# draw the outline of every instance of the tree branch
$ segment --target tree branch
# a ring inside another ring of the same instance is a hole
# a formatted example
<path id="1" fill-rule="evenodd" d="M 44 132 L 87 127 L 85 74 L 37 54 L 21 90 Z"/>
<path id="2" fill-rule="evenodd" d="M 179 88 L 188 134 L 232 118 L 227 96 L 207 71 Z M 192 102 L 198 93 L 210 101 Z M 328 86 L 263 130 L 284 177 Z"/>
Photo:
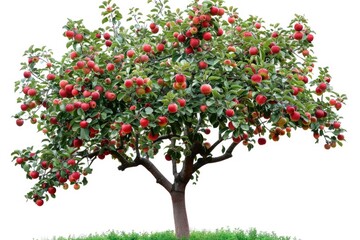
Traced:
<path id="1" fill-rule="evenodd" d="M 111 151 L 111 154 L 117 158 L 120 162 L 121 164 L 122 165 L 118 166 L 118 170 L 123 171 L 128 168 L 135 167 L 141 164 L 140 163 L 137 159 L 139 158 L 137 158 L 131 162 L 126 159 L 123 155 L 116 151 Z"/>
<path id="2" fill-rule="evenodd" d="M 207 153 L 211 153 L 223 140 L 223 138 L 219 137 L 219 139 L 205 152 Z"/>
<path id="3" fill-rule="evenodd" d="M 191 154 L 188 156 L 186 156 L 183 165 L 183 167 L 179 174 L 180 180 L 181 181 L 185 183 L 186 183 L 190 180 L 193 173 L 194 160 L 196 156 L 201 150 L 202 146 L 199 142 L 196 142 L 192 145 L 191 150 Z"/>
<path id="4" fill-rule="evenodd" d="M 156 180 L 156 182 L 162 186 L 170 193 L 172 188 L 172 184 L 169 181 L 156 167 L 151 161 L 146 158 L 141 158 L 138 160 L 139 164 L 140 164 L 146 168 L 154 177 Z"/>
<path id="5" fill-rule="evenodd" d="M 238 144 L 238 143 L 233 142 L 228 148 L 224 154 L 220 156 L 216 157 L 211 157 L 213 156 L 198 159 L 198 160 L 194 165 L 192 171 L 192 173 L 196 172 L 198 170 L 203 166 L 207 164 L 212 163 L 219 162 L 228 159 L 232 157 L 232 153 L 235 148 Z"/>
<path id="6" fill-rule="evenodd" d="M 164 135 L 159 137 L 154 141 L 152 142 L 155 143 L 165 139 L 170 139 L 174 137 L 181 137 L 179 135 L 171 134 L 167 135 Z"/>

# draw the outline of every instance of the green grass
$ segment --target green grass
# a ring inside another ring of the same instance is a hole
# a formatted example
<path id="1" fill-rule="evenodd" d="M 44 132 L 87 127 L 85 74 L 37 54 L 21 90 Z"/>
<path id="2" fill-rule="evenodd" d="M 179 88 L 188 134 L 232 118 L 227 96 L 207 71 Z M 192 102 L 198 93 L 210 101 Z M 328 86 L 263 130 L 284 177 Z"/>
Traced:
<path id="1" fill-rule="evenodd" d="M 248 231 L 244 231 L 237 229 L 233 230 L 225 229 L 220 229 L 213 232 L 207 231 L 192 231 L 191 234 L 190 240 L 296 240 L 296 238 L 292 238 L 287 236 L 278 236 L 274 233 L 258 232 L 255 228 Z M 127 233 L 123 232 L 119 233 L 112 231 L 106 234 L 83 236 L 85 237 L 70 237 L 66 238 L 62 237 L 58 238 L 54 238 L 53 240 L 178 240 L 175 236 L 173 231 L 169 231 L 152 233 Z"/>

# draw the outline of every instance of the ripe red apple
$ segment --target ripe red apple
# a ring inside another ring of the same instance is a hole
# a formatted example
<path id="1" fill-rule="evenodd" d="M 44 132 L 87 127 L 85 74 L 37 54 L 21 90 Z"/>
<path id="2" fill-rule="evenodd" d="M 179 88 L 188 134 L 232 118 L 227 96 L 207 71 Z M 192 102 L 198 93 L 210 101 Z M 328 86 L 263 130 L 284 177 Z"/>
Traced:
<path id="1" fill-rule="evenodd" d="M 74 104 L 70 103 L 68 103 L 67 105 L 66 103 L 65 110 L 68 112 L 72 112 L 75 108 Z"/>
<path id="2" fill-rule="evenodd" d="M 22 126 L 24 124 L 24 120 L 20 118 L 18 119 L 16 119 L 16 125 L 18 126 Z"/>
<path id="3" fill-rule="evenodd" d="M 229 117 L 233 117 L 235 115 L 235 111 L 232 109 L 226 109 L 225 112 L 226 116 Z"/>
<path id="4" fill-rule="evenodd" d="M 43 199 L 37 199 L 35 202 L 37 206 L 42 206 L 44 203 Z"/>
<path id="5" fill-rule="evenodd" d="M 108 63 L 106 67 L 107 70 L 109 71 L 113 71 L 115 69 L 115 65 L 111 63 Z"/>
<path id="6" fill-rule="evenodd" d="M 256 29 L 260 29 L 261 27 L 261 23 L 258 22 L 257 21 L 254 25 Z"/>
<path id="7" fill-rule="evenodd" d="M 76 160 L 74 159 L 68 159 L 67 162 L 67 164 L 71 166 L 75 166 L 76 164 Z"/>
<path id="8" fill-rule="evenodd" d="M 228 21 L 231 25 L 232 24 L 235 22 L 235 18 L 230 16 L 229 18 L 228 16 Z"/>
<path id="9" fill-rule="evenodd" d="M 267 97 L 261 94 L 259 94 L 257 95 L 255 101 L 256 99 L 257 104 L 262 105 L 266 103 L 267 99 Z"/>
<path id="10" fill-rule="evenodd" d="M 123 134 L 127 134 L 131 133 L 132 129 L 132 128 L 131 124 L 124 123 L 121 127 L 121 132 L 125 133 Z"/>
<path id="11" fill-rule="evenodd" d="M 168 121 L 167 117 L 165 116 L 159 116 L 157 120 L 158 120 L 158 125 L 161 127 L 163 127 L 167 125 Z"/>
<path id="12" fill-rule="evenodd" d="M 247 31 L 243 33 L 243 35 L 245 38 L 252 37 L 253 36 L 251 32 L 247 32 Z"/>
<path id="13" fill-rule="evenodd" d="M 261 145 L 267 144 L 266 143 L 266 139 L 262 137 L 261 136 L 258 140 L 258 144 Z"/>
<path id="14" fill-rule="evenodd" d="M 324 92 L 327 88 L 327 86 L 325 82 L 323 82 L 318 85 L 319 89 L 320 89 Z"/>
<path id="15" fill-rule="evenodd" d="M 203 39 L 206 41 L 210 41 L 212 38 L 212 34 L 209 32 L 205 32 L 203 35 Z"/>
<path id="16" fill-rule="evenodd" d="M 105 42 L 105 46 L 110 47 L 112 46 L 112 41 L 110 40 L 106 40 Z"/>
<path id="17" fill-rule="evenodd" d="M 290 119 L 295 122 L 299 120 L 300 120 L 301 115 L 300 114 L 299 112 L 295 111 L 291 114 L 290 115 Z"/>
<path id="18" fill-rule="evenodd" d="M 100 99 L 100 93 L 97 91 L 95 91 L 91 93 L 91 97 L 93 101 L 95 101 L 99 99 Z"/>
<path id="19" fill-rule="evenodd" d="M 31 72 L 29 71 L 24 71 L 23 76 L 26 78 L 30 78 L 31 76 Z"/>
<path id="20" fill-rule="evenodd" d="M 329 103 L 331 106 L 335 106 L 336 102 L 336 100 L 335 99 L 331 99 L 330 98 Z"/>
<path id="21" fill-rule="evenodd" d="M 133 80 L 129 79 L 125 80 L 124 84 L 126 88 L 131 88 L 133 85 Z"/>
<path id="22" fill-rule="evenodd" d="M 319 119 L 325 117 L 325 112 L 321 109 L 316 109 L 315 114 L 315 116 Z"/>
<path id="23" fill-rule="evenodd" d="M 151 45 L 147 44 L 144 44 L 143 47 L 143 51 L 148 53 L 152 51 L 152 49 Z"/>
<path id="24" fill-rule="evenodd" d="M 303 29 L 303 25 L 299 23 L 296 23 L 294 26 L 294 30 L 297 31 L 301 31 Z"/>
<path id="25" fill-rule="evenodd" d="M 165 158 L 167 161 L 171 161 L 172 159 L 170 154 L 166 154 L 165 157 Z"/>
<path id="26" fill-rule="evenodd" d="M 272 54 L 276 54 L 280 52 L 281 48 L 279 46 L 275 45 L 271 47 L 271 52 Z"/>
<path id="27" fill-rule="evenodd" d="M 262 80 L 262 76 L 259 74 L 253 74 L 251 78 L 252 82 L 255 83 L 260 83 Z"/>
<path id="28" fill-rule="evenodd" d="M 107 32 L 103 34 L 103 36 L 105 40 L 109 40 L 111 36 L 110 33 Z"/>
<path id="29" fill-rule="evenodd" d="M 202 112 L 206 112 L 207 110 L 207 106 L 205 105 L 201 105 L 200 108 L 201 113 Z"/>
<path id="30" fill-rule="evenodd" d="M 82 120 L 82 122 L 81 120 L 79 124 L 81 128 L 87 128 L 88 126 L 88 122 L 84 120 Z"/>
<path id="31" fill-rule="evenodd" d="M 208 64 L 204 61 L 200 61 L 198 65 L 200 69 L 206 69 L 208 66 Z"/>
<path id="32" fill-rule="evenodd" d="M 345 139 L 344 135 L 342 134 L 338 134 L 337 137 L 337 139 L 341 141 Z"/>
<path id="33" fill-rule="evenodd" d="M 250 55 L 254 55 L 258 54 L 258 49 L 255 47 L 250 47 L 249 52 Z"/>
<path id="34" fill-rule="evenodd" d="M 150 141 L 156 141 L 158 139 L 159 135 L 160 134 L 154 134 L 150 131 L 148 134 L 148 136 L 147 136 Z"/>
<path id="35" fill-rule="evenodd" d="M 75 41 L 79 43 L 83 41 L 83 37 L 84 38 L 82 34 L 79 33 L 74 36 Z"/>
<path id="36" fill-rule="evenodd" d="M 54 195 L 56 192 L 56 188 L 52 186 L 50 187 L 46 190 L 50 193 L 48 194 Z"/>
<path id="37" fill-rule="evenodd" d="M 235 127 L 231 121 L 228 123 L 228 128 L 233 131 L 234 129 L 235 131 Z"/>
<path id="38" fill-rule="evenodd" d="M 218 15 L 220 16 L 224 15 L 225 11 L 225 9 L 223 8 L 219 8 L 218 11 Z"/>
<path id="39" fill-rule="evenodd" d="M 168 109 L 169 113 L 176 113 L 178 111 L 178 107 L 176 103 L 171 103 L 168 105 Z"/>
<path id="40" fill-rule="evenodd" d="M 218 36 L 222 36 L 224 32 L 222 28 L 218 28 L 217 35 Z"/>
<path id="41" fill-rule="evenodd" d="M 80 148 L 82 146 L 83 142 L 81 139 L 76 138 L 75 140 L 74 138 L 72 145 L 77 148 Z"/>
<path id="42" fill-rule="evenodd" d="M 235 137 L 233 135 L 232 139 L 234 143 L 239 143 L 243 140 L 241 136 Z"/>
<path id="43" fill-rule="evenodd" d="M 26 104 L 21 104 L 21 106 L 20 107 L 22 111 L 26 111 L 28 109 L 28 105 Z"/>
<path id="44" fill-rule="evenodd" d="M 178 104 L 179 102 L 180 107 L 184 107 L 186 104 L 186 100 L 184 98 L 180 98 L 178 99 L 177 100 Z"/>
<path id="45" fill-rule="evenodd" d="M 333 127 L 336 129 L 339 129 L 341 125 L 341 123 L 336 121 L 333 123 Z"/>
<path id="46" fill-rule="evenodd" d="M 182 74 L 176 74 L 175 77 L 175 81 L 178 83 L 184 83 L 186 80 L 186 76 Z"/>
<path id="47" fill-rule="evenodd" d="M 36 89 L 32 89 L 32 88 L 28 90 L 27 94 L 30 96 L 35 96 L 37 93 Z"/>
<path id="48" fill-rule="evenodd" d="M 81 103 L 81 109 L 86 112 L 87 111 L 91 108 L 90 107 L 89 103 Z"/>
<path id="49" fill-rule="evenodd" d="M 200 43 L 200 40 L 196 38 L 191 38 L 190 41 L 190 43 L 189 43 L 192 48 L 196 48 L 199 47 Z"/>
<path id="50" fill-rule="evenodd" d="M 336 102 L 335 107 L 338 111 L 342 106 L 342 103 L 340 102 Z"/>
<path id="51" fill-rule="evenodd" d="M 140 125 L 142 128 L 146 128 L 149 124 L 149 120 L 146 118 L 141 118 L 140 121 Z"/>
<path id="52" fill-rule="evenodd" d="M 75 33 L 73 31 L 69 30 L 68 29 L 65 33 L 65 36 L 70 39 L 74 37 Z"/>
<path id="53" fill-rule="evenodd" d="M 159 43 L 159 45 L 158 43 L 156 47 L 158 52 L 160 52 L 164 51 L 165 47 L 165 45 L 161 43 Z"/>
<path id="54" fill-rule="evenodd" d="M 303 36 L 303 33 L 298 31 L 296 32 L 295 32 L 293 36 L 294 38 L 294 39 L 298 40 L 302 40 Z"/>
<path id="55" fill-rule="evenodd" d="M 116 100 L 116 94 L 112 92 L 107 92 L 106 91 L 105 96 L 107 99 L 107 100 L 112 101 Z"/>
<path id="56" fill-rule="evenodd" d="M 49 73 L 47 76 L 47 80 L 54 80 L 56 78 L 55 74 Z"/>
<path id="57" fill-rule="evenodd" d="M 200 88 L 200 92 L 205 95 L 210 95 L 212 93 L 212 89 L 211 85 L 207 84 L 202 84 Z"/>
<path id="58" fill-rule="evenodd" d="M 135 51 L 131 49 L 127 51 L 127 57 L 131 58 L 135 55 Z"/>
<path id="59" fill-rule="evenodd" d="M 29 175 L 32 179 L 35 179 L 39 177 L 39 172 L 35 171 L 31 171 L 30 170 Z"/>
<path id="60" fill-rule="evenodd" d="M 307 40 L 308 42 L 312 42 L 314 38 L 315 37 L 311 34 L 308 34 L 307 36 Z"/>

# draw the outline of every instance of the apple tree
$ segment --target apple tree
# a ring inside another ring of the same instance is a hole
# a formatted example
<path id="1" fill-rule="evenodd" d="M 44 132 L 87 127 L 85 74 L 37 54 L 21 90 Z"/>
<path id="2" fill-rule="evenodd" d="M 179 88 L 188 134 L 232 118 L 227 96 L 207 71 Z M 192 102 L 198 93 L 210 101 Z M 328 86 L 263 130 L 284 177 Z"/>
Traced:
<path id="1" fill-rule="evenodd" d="M 70 185 L 77 189 L 88 182 L 87 177 L 93 172 L 92 163 L 107 156 L 119 162 L 118 170 L 143 166 L 170 195 L 172 200 L 176 236 L 189 237 L 189 227 L 185 205 L 185 188 L 190 181 L 197 181 L 200 169 L 205 165 L 230 159 L 235 148 L 239 146 L 251 149 L 290 135 L 297 129 L 306 130 L 313 135 L 316 143 L 322 142 L 327 150 L 343 143 L 345 130 L 341 125 L 338 113 L 347 96 L 335 92 L 331 84 L 332 79 L 327 67 L 315 68 L 316 58 L 313 52 L 314 33 L 303 16 L 296 15 L 287 28 L 276 24 L 267 24 L 260 18 L 253 15 L 244 20 L 237 14 L 237 8 L 225 5 L 223 0 L 194 1 L 185 9 L 172 10 L 167 0 L 147 0 L 154 6 L 146 16 L 136 8 L 130 9 L 127 19 L 123 19 L 119 7 L 110 0 L 101 3 L 102 26 L 95 30 L 88 30 L 81 20 L 68 20 L 63 33 L 68 51 L 64 53 L 61 59 L 53 59 L 51 50 L 32 46 L 25 51 L 26 62 L 21 63 L 23 76 L 15 85 L 21 110 L 13 116 L 20 127 L 27 120 L 45 134 L 41 149 L 27 148 L 13 151 L 13 161 L 26 172 L 26 177 L 34 182 L 34 186 L 26 196 L 40 206 L 51 197 L 55 197 L 60 187 L 67 189 Z M 167 160 L 174 179 L 167 179 L 155 164 L 162 159 Z M 211 130 L 217 136 L 215 140 L 208 135 Z"/>

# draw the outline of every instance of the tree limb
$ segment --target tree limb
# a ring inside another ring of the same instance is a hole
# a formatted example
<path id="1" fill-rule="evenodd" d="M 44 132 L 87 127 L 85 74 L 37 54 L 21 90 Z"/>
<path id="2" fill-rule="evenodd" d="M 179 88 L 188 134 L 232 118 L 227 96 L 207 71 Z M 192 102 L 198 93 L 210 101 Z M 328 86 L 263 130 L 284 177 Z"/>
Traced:
<path id="1" fill-rule="evenodd" d="M 192 145 L 191 150 L 191 154 L 188 156 L 186 156 L 184 161 L 182 169 L 179 174 L 180 180 L 181 181 L 185 183 L 187 183 L 191 178 L 193 172 L 194 160 L 197 154 L 200 153 L 202 146 L 199 142 L 196 142 Z"/>
<path id="2" fill-rule="evenodd" d="M 201 158 L 195 163 L 193 167 L 192 172 L 193 173 L 200 169 L 203 166 L 207 164 L 212 163 L 219 162 L 228 159 L 232 157 L 232 153 L 235 148 L 238 144 L 238 143 L 233 142 L 228 148 L 224 154 L 220 156 L 216 157 L 211 157 L 213 156 L 202 158 Z"/>
<path id="3" fill-rule="evenodd" d="M 162 186 L 170 193 L 172 188 L 172 184 L 169 181 L 157 168 L 151 161 L 146 158 L 141 158 L 138 160 L 139 164 L 140 164 L 146 168 L 154 177 L 156 180 L 156 182 Z"/>
<path id="4" fill-rule="evenodd" d="M 152 142 L 155 143 L 165 139 L 170 139 L 174 137 L 181 137 L 179 135 L 171 134 L 167 135 L 164 135 L 159 137 L 154 141 Z"/>

